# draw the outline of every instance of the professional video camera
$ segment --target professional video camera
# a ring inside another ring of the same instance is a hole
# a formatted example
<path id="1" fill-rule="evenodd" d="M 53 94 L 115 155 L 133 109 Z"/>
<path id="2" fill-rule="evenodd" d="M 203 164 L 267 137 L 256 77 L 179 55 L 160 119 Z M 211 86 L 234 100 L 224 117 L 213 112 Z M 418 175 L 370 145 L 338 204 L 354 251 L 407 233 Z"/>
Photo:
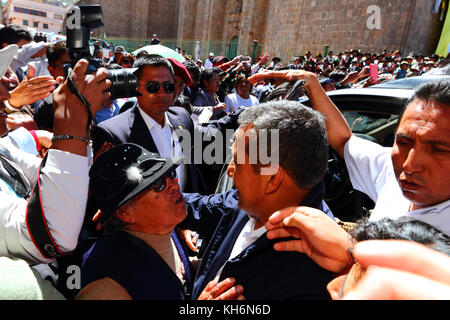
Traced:
<path id="1" fill-rule="evenodd" d="M 66 33 L 67 39 L 66 44 L 72 61 L 72 65 L 65 68 L 66 74 L 70 74 L 71 70 L 80 59 L 87 59 L 90 63 L 87 73 L 91 73 L 96 72 L 101 65 L 101 62 L 93 57 L 93 52 L 90 51 L 89 41 L 91 29 L 99 28 L 104 26 L 102 9 L 100 5 L 79 5 L 73 6 L 68 10 L 66 20 Z M 107 70 L 107 77 L 112 83 L 111 87 L 107 90 L 111 93 L 111 99 L 124 98 L 132 97 L 142 95 L 137 91 L 138 85 L 138 80 L 134 73 L 138 69 L 125 69 L 115 70 Z"/>

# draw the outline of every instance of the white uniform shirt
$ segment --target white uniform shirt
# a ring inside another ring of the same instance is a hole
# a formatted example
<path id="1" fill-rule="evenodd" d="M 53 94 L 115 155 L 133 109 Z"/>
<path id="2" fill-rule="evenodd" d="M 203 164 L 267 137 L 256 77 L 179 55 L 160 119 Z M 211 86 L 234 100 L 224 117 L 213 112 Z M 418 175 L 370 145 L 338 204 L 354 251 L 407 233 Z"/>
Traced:
<path id="1" fill-rule="evenodd" d="M 345 160 L 353 188 L 358 190 L 368 195 L 376 204 L 370 216 L 370 221 L 376 221 L 386 217 L 394 219 L 407 215 L 422 220 L 450 236 L 450 200 L 427 208 L 409 211 L 411 202 L 405 198 L 396 179 L 393 167 L 391 156 L 392 148 L 386 148 L 364 139 L 352 136 L 345 146 Z"/>
<path id="2" fill-rule="evenodd" d="M 156 146 L 161 157 L 168 158 L 183 157 L 181 145 L 179 142 L 178 138 L 173 130 L 173 127 L 166 113 L 164 126 L 159 125 L 155 120 L 148 115 L 139 107 L 138 109 L 152 136 L 154 142 Z M 176 170 L 177 174 L 178 182 L 180 186 L 181 191 L 183 191 L 185 187 L 186 181 L 185 172 L 185 168 L 183 164 L 178 166 Z"/>

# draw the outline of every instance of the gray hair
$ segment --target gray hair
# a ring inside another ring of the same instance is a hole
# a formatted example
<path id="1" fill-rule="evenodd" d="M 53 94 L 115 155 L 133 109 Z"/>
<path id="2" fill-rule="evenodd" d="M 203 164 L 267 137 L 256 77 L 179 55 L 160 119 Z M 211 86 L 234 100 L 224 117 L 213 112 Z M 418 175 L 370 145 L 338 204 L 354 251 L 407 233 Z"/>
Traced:
<path id="1" fill-rule="evenodd" d="M 297 184 L 300 188 L 309 189 L 318 184 L 323 178 L 327 170 L 328 158 L 328 143 L 324 115 L 298 102 L 283 100 L 267 102 L 247 109 L 240 114 L 239 119 L 239 123 L 243 128 L 251 126 L 250 130 L 254 130 L 257 134 L 262 130 L 267 130 L 269 135 L 268 140 L 270 142 L 270 134 L 272 128 L 278 130 L 279 140 L 278 150 L 279 156 L 279 164 Z M 267 148 L 271 149 L 271 143 L 269 142 Z"/>

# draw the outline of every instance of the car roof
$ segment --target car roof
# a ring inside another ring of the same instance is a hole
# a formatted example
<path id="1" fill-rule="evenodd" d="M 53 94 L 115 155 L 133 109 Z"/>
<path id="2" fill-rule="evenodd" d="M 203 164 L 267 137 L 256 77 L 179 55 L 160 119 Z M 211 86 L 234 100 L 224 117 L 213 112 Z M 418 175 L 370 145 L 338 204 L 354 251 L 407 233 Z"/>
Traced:
<path id="1" fill-rule="evenodd" d="M 352 88 L 336 90 L 331 91 L 327 92 L 329 97 L 350 96 L 357 96 L 380 97 L 396 97 L 404 99 L 409 99 L 413 92 L 413 90 L 409 89 L 405 89 L 383 88 L 375 89 L 372 87 L 368 88 Z"/>
<path id="2" fill-rule="evenodd" d="M 326 93 L 339 109 L 347 111 L 385 112 L 393 114 L 400 114 L 409 98 L 413 95 L 415 88 L 424 83 L 450 77 L 450 76 L 437 75 L 435 76 L 425 76 L 415 77 L 397 80 L 393 80 L 366 88 L 351 88 L 335 90 Z M 299 102 L 310 105 L 308 97 L 302 97 Z"/>
<path id="3" fill-rule="evenodd" d="M 327 92 L 327 94 L 340 110 L 351 111 L 381 112 L 385 113 L 398 114 L 402 112 L 406 102 L 412 95 L 414 91 L 410 89 L 392 89 L 388 88 L 384 89 L 362 88 L 351 88 L 347 89 L 341 89 Z M 302 98 L 298 101 L 304 104 L 310 105 L 309 98 Z"/>
<path id="4" fill-rule="evenodd" d="M 442 79 L 450 79 L 450 76 L 444 75 L 425 75 L 421 76 L 413 77 L 401 79 L 388 81 L 373 86 L 370 88 L 388 88 L 409 89 L 415 89 L 420 85 L 427 82 L 434 81 Z"/>

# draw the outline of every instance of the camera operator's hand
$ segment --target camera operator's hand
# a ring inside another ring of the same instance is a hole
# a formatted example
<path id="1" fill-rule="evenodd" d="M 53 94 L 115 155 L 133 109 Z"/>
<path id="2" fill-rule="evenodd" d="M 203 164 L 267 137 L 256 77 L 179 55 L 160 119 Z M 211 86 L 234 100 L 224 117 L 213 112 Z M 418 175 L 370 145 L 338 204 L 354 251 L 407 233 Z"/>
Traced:
<path id="1" fill-rule="evenodd" d="M 82 101 L 70 91 L 66 81 L 55 90 L 53 94 L 53 102 L 55 111 L 54 118 L 54 135 L 68 135 L 76 137 L 87 137 L 88 133 L 86 131 L 88 120 L 88 113 Z M 111 82 L 107 78 L 106 69 L 100 69 L 94 74 L 85 75 L 89 62 L 83 59 L 78 62 L 74 68 L 71 75 L 72 80 L 78 90 L 89 103 L 91 112 L 93 117 L 102 106 L 105 100 L 109 98 L 111 94 L 105 91 L 111 86 Z M 84 156 L 86 155 L 86 145 L 85 141 L 73 139 L 74 140 L 59 140 L 54 142 L 52 148 L 70 152 Z"/>
<path id="2" fill-rule="evenodd" d="M 35 71 L 34 67 L 29 66 L 29 70 L 27 75 L 22 81 L 15 89 L 11 91 L 11 97 L 8 101 L 10 105 L 14 108 L 18 109 L 25 105 L 28 105 L 45 98 L 50 95 L 52 91 L 56 88 L 57 83 L 52 76 L 48 76 L 34 77 Z"/>

